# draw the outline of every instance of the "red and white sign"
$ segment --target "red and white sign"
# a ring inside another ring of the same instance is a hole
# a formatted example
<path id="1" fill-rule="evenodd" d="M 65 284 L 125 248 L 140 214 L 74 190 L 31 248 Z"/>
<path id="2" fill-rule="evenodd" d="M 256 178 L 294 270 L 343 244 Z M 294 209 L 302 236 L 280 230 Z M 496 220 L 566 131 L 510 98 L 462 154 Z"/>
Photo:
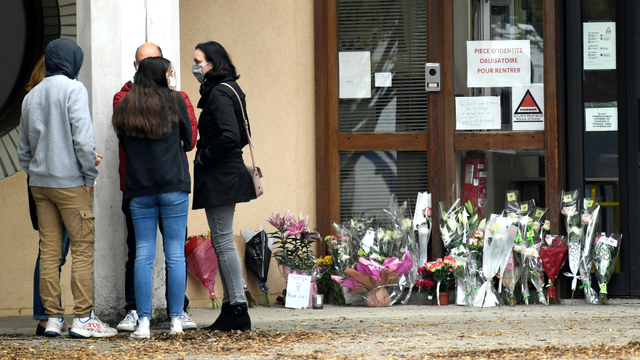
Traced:
<path id="1" fill-rule="evenodd" d="M 533 84 L 529 87 L 512 87 L 512 129 L 515 130 L 544 130 L 544 89 L 543 84 Z"/>
<path id="2" fill-rule="evenodd" d="M 502 87 L 529 86 L 531 83 L 531 67 L 530 44 L 529 40 L 502 40 L 498 41 L 467 41 L 467 75 L 468 87 Z"/>

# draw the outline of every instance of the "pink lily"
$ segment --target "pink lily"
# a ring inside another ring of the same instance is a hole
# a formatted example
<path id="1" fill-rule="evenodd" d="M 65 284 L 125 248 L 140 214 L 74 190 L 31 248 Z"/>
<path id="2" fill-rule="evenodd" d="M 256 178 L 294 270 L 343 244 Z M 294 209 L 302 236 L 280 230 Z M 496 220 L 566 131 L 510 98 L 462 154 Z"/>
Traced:
<path id="1" fill-rule="evenodd" d="M 302 219 L 298 221 L 297 222 L 293 220 L 288 223 L 285 227 L 286 231 L 288 232 L 284 235 L 287 236 L 293 236 L 300 240 L 301 233 L 306 232 L 310 231 L 306 228 L 304 219 Z"/>
<path id="2" fill-rule="evenodd" d="M 268 220 L 268 221 L 271 225 L 277 229 L 282 229 L 286 223 L 284 218 L 281 217 L 279 212 L 274 215 L 271 215 Z M 285 217 L 286 219 L 286 214 Z"/>

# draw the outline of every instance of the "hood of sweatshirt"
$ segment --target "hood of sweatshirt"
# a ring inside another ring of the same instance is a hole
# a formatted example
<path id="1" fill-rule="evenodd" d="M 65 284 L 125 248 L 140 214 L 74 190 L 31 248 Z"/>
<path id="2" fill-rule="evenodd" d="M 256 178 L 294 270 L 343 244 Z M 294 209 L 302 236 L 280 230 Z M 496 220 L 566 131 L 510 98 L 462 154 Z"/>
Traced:
<path id="1" fill-rule="evenodd" d="M 82 50 L 77 44 L 70 40 L 66 39 L 57 39 L 50 42 L 47 46 L 45 52 L 45 56 L 46 76 L 64 75 L 71 79 L 75 79 L 82 66 L 84 55 Z"/>

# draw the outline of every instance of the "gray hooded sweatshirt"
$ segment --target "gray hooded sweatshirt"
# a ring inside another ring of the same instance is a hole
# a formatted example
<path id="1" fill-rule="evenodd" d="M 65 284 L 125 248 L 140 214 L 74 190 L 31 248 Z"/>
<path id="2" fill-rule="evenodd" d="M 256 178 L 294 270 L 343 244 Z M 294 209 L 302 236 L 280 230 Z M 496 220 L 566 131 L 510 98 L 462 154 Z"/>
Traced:
<path id="1" fill-rule="evenodd" d="M 87 92 L 83 84 L 75 80 L 83 61 L 83 53 L 80 47 L 68 39 L 58 39 L 49 43 L 45 51 L 46 76 L 25 98 L 22 104 L 22 111 L 19 129 L 19 138 L 18 155 L 21 166 L 29 176 L 29 186 L 56 188 L 69 188 L 81 186 L 93 186 L 98 173 L 95 163 L 96 159 L 94 133 L 89 110 Z"/>

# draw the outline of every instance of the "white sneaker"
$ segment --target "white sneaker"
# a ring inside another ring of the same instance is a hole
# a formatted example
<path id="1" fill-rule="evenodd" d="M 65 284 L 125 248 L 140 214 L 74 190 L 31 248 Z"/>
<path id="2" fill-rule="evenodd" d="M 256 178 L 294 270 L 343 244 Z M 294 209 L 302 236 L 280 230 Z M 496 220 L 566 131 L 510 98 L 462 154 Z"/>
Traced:
<path id="1" fill-rule="evenodd" d="M 57 337 L 61 335 L 64 331 L 66 327 L 66 325 L 63 318 L 61 318 L 49 317 L 46 326 L 45 330 L 44 335 L 50 337 Z"/>
<path id="2" fill-rule="evenodd" d="M 99 338 L 104 337 L 108 337 L 113 336 L 117 334 L 117 330 L 104 323 L 98 319 L 92 310 L 88 319 L 89 320 L 82 321 L 78 318 L 75 318 L 73 321 L 72 327 L 70 331 L 70 336 L 74 337 L 83 338 L 97 337 Z"/>
<path id="3" fill-rule="evenodd" d="M 138 326 L 136 330 L 130 336 L 131 338 L 138 339 L 146 339 L 150 338 L 150 318 L 148 317 L 141 317 L 138 322 Z"/>
<path id="4" fill-rule="evenodd" d="M 186 314 L 182 314 L 184 315 L 180 317 L 172 317 L 171 320 L 171 326 L 170 335 L 178 334 L 183 333 L 183 317 L 187 315 Z M 192 323 L 191 319 L 187 317 Z"/>
<path id="5" fill-rule="evenodd" d="M 128 311 L 125 317 L 117 326 L 117 330 L 120 331 L 129 331 L 127 332 L 135 331 L 138 323 L 138 315 L 136 310 L 132 310 Z"/>
<path id="6" fill-rule="evenodd" d="M 178 318 L 181 320 L 182 329 L 187 330 L 197 329 L 197 324 L 188 316 L 186 312 L 182 312 L 184 313 Z"/>

